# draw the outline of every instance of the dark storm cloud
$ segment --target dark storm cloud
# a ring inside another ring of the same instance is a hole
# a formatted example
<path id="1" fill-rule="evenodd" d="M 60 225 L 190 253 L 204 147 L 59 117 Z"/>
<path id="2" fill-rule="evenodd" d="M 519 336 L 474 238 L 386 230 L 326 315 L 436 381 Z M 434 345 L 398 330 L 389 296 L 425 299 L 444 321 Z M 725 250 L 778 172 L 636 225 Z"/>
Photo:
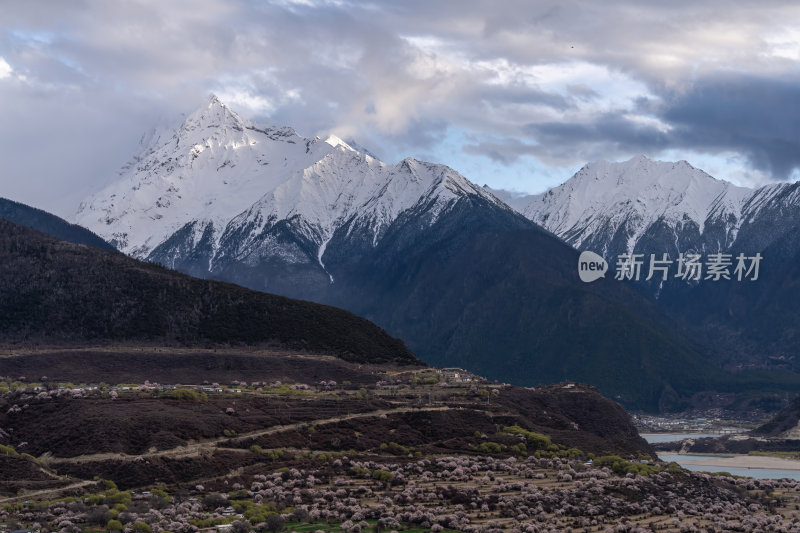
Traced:
<path id="1" fill-rule="evenodd" d="M 603 113 L 585 122 L 566 122 L 558 121 L 530 123 L 524 127 L 524 132 L 537 140 L 540 146 L 529 148 L 528 153 L 541 156 L 562 157 L 576 152 L 589 159 L 628 152 L 655 153 L 669 149 L 688 149 L 710 153 L 738 152 L 744 155 L 754 168 L 764 171 L 777 179 L 785 179 L 800 166 L 800 80 L 776 79 L 743 75 L 727 74 L 697 80 L 687 89 L 672 94 L 667 93 L 657 102 L 643 100 L 634 108 L 659 122 L 638 121 L 631 118 L 628 111 Z"/>
<path id="2" fill-rule="evenodd" d="M 530 123 L 523 128 L 525 133 L 538 140 L 539 146 L 528 146 L 523 153 L 540 156 L 565 157 L 570 153 L 578 153 L 587 159 L 610 156 L 627 152 L 654 153 L 669 149 L 685 149 L 710 153 L 738 152 L 747 158 L 753 168 L 761 170 L 777 179 L 787 179 L 800 165 L 800 79 L 779 79 L 727 73 L 722 75 L 698 79 L 687 89 L 671 93 L 667 92 L 657 101 L 641 99 L 633 109 L 645 117 L 652 117 L 653 122 L 633 120 L 627 110 L 604 113 L 584 122 L 557 121 Z M 519 149 L 508 143 L 510 153 L 520 153 Z M 509 160 L 487 153 L 488 157 L 501 161 Z M 490 146 L 493 152 L 502 151 L 502 146 Z"/>
<path id="3" fill-rule="evenodd" d="M 531 150 L 534 155 L 547 159 L 563 159 L 577 156 L 582 160 L 590 160 L 615 157 L 628 153 L 654 153 L 671 147 L 670 136 L 652 123 L 637 121 L 620 112 L 609 112 L 594 117 L 588 122 L 550 122 L 530 123 L 524 127 L 525 133 L 538 140 L 539 144 Z"/>
<path id="4" fill-rule="evenodd" d="M 777 178 L 786 179 L 793 170 L 800 167 L 800 76 L 790 79 L 777 79 L 753 76 L 728 74 L 699 80 L 688 90 L 667 98 L 659 116 L 674 127 L 670 133 L 671 145 L 714 151 L 736 150 L 746 155 L 754 167 L 766 171 Z"/>
<path id="5" fill-rule="evenodd" d="M 615 113 L 606 113 L 587 123 L 544 122 L 540 123 L 531 123 L 524 127 L 525 132 L 535 137 L 547 145 L 567 145 L 573 143 L 581 144 L 610 143 L 633 147 L 634 149 L 647 151 L 666 148 L 669 143 L 668 136 L 661 131 L 649 124 L 642 124 Z"/>

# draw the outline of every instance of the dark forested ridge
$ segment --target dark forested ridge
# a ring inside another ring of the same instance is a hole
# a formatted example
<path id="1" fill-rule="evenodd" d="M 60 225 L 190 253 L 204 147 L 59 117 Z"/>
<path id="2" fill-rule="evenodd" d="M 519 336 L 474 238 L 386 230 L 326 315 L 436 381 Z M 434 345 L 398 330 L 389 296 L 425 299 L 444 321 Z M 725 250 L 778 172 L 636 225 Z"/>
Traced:
<path id="1" fill-rule="evenodd" d="M 789 432 L 794 432 L 795 434 L 792 438 L 796 438 L 796 429 L 800 426 L 800 396 L 796 396 L 790 404 L 785 407 L 766 423 L 753 430 L 752 433 L 757 436 L 776 437 Z"/>
<path id="2" fill-rule="evenodd" d="M 61 218 L 45 211 L 17 202 L 0 197 L 0 218 L 4 219 L 19 225 L 29 227 L 56 238 L 70 242 L 88 245 L 107 250 L 116 250 L 113 246 L 89 230 L 76 224 L 72 224 Z"/>
<path id="3" fill-rule="evenodd" d="M 417 363 L 417 359 L 400 340 L 391 337 L 371 322 L 337 308 L 251 291 L 235 285 L 192 278 L 158 266 L 137 261 L 118 253 L 58 240 L 0 219 L 0 341 L 7 343 L 26 341 L 141 341 L 183 344 L 277 344 L 297 349 L 337 355 L 349 361 L 378 363 L 391 361 Z"/>

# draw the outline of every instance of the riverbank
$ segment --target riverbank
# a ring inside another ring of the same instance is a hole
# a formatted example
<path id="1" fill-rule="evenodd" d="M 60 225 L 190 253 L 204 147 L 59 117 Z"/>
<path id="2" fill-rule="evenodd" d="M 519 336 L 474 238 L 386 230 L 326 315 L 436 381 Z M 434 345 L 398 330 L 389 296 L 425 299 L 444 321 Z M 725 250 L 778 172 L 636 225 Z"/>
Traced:
<path id="1" fill-rule="evenodd" d="M 640 433 L 640 436 L 650 443 L 678 442 L 688 438 L 696 439 L 703 438 L 717 438 L 724 435 L 720 433 L 697 433 L 675 432 L 669 432 L 667 433 Z"/>
<path id="2" fill-rule="evenodd" d="M 700 455 L 684 454 L 669 454 L 669 457 L 677 456 L 681 458 L 680 463 L 682 464 L 702 466 L 709 466 L 721 469 L 730 468 L 763 469 L 786 470 L 800 471 L 800 461 L 769 456 L 739 455 L 709 454 Z"/>

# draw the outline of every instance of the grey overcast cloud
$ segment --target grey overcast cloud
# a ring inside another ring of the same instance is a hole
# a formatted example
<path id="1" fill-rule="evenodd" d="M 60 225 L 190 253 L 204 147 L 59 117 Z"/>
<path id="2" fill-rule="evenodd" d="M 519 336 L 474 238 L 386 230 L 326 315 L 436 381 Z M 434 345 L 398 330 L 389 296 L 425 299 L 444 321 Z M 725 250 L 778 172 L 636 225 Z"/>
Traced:
<path id="1" fill-rule="evenodd" d="M 717 177 L 748 185 L 800 178 L 800 3 L 785 1 L 532 1 L 406 0 L 397 2 L 194 0 L 108 2 L 104 0 L 3 0 L 0 5 L 0 152 L 2 195 L 72 218 L 79 201 L 113 179 L 118 168 L 133 155 L 142 133 L 166 118 L 194 110 L 212 92 L 248 119 L 292 127 L 306 136 L 333 134 L 359 143 L 389 163 L 407 156 L 448 164 L 476 183 L 535 193 L 562 182 L 589 160 L 622 160 L 641 153 L 660 159 L 684 159 Z"/>

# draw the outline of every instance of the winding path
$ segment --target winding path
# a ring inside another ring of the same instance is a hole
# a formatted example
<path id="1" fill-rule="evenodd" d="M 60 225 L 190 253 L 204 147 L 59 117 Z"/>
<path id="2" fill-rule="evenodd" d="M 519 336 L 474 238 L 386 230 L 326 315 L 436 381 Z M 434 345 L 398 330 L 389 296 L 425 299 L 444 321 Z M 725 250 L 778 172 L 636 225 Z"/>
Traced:
<path id="1" fill-rule="evenodd" d="M 36 500 L 51 499 L 54 497 L 59 497 L 68 491 L 85 487 L 89 485 L 95 484 L 98 482 L 91 480 L 84 480 L 69 485 L 47 489 L 26 492 L 22 495 L 4 498 L 0 498 L 0 505 L 7 504 L 20 503 L 29 500 Z"/>
<path id="2" fill-rule="evenodd" d="M 436 407 L 404 407 L 393 409 L 385 409 L 315 420 L 310 420 L 291 424 L 272 426 L 266 429 L 250 432 L 233 437 L 220 437 L 189 444 L 166 450 L 160 450 L 138 454 L 115 453 L 111 452 L 83 455 L 69 458 L 41 457 L 50 466 L 66 463 L 77 464 L 109 460 L 120 461 L 134 461 L 152 458 L 167 457 L 174 458 L 193 457 L 211 453 L 220 443 L 239 442 L 258 437 L 297 429 L 307 426 L 329 424 L 353 419 L 366 418 L 409 412 L 436 411 L 444 411 L 452 409 L 447 406 L 438 406 Z M 250 453 L 249 450 L 243 450 L 232 448 L 225 451 L 238 451 Z"/>

